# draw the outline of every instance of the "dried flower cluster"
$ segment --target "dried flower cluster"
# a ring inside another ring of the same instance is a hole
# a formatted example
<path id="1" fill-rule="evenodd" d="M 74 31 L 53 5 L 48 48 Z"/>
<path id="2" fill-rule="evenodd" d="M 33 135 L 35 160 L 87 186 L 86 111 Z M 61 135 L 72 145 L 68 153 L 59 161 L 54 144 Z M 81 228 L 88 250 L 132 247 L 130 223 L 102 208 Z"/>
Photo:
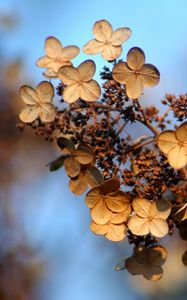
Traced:
<path id="1" fill-rule="evenodd" d="M 87 192 L 85 199 L 86 204 L 90 210 L 91 220 L 90 228 L 93 233 L 104 236 L 114 242 L 122 241 L 126 238 L 134 247 L 133 255 L 123 261 L 122 267 L 116 267 L 117 270 L 126 269 L 133 275 L 142 274 L 147 280 L 157 280 L 161 278 L 163 273 L 162 266 L 167 258 L 167 250 L 158 244 L 158 240 L 178 230 L 182 239 L 187 240 L 187 183 L 187 122 L 184 122 L 187 117 L 186 95 L 182 95 L 178 98 L 169 95 L 161 102 L 168 107 L 161 115 L 155 106 L 143 108 L 138 99 L 141 95 L 145 87 L 152 87 L 158 84 L 160 79 L 160 73 L 154 65 L 145 63 L 145 55 L 142 49 L 135 47 L 131 48 L 127 54 L 126 62 L 117 60 L 122 52 L 122 45 L 131 35 L 131 30 L 126 27 L 120 28 L 113 31 L 111 24 L 105 20 L 95 22 L 93 29 L 94 38 L 83 47 L 83 51 L 90 55 L 101 54 L 104 59 L 111 63 L 112 68 L 105 66 L 100 74 L 103 81 L 102 86 L 93 79 L 96 71 L 95 62 L 89 59 L 84 61 L 77 67 L 72 64 L 71 60 L 78 55 L 80 49 L 76 46 L 63 47 L 60 41 L 54 37 L 48 37 L 45 42 L 45 49 L 46 55 L 37 60 L 37 66 L 46 69 L 43 74 L 46 78 L 57 78 L 60 82 L 56 88 L 57 94 L 60 98 L 58 110 L 52 103 L 54 92 L 53 85 L 47 81 L 43 81 L 34 89 L 28 86 L 22 86 L 20 90 L 20 96 L 26 104 L 20 115 L 21 123 L 17 125 L 22 129 L 26 126 L 30 126 L 37 135 L 41 135 L 50 141 L 54 141 L 60 151 L 60 156 L 48 164 L 50 171 L 56 171 L 63 166 L 70 180 L 69 185 L 70 190 L 77 195 Z M 150 131 L 150 135 L 143 135 L 134 141 L 130 131 L 131 127 L 136 128 L 138 124 L 142 124 Z M 174 124 L 176 129 L 170 130 L 172 122 L 168 116 L 173 110 L 173 117 L 183 124 Z M 186 266 L 186 252 L 182 259 Z M 166 130 L 169 123 L 170 129 Z"/>

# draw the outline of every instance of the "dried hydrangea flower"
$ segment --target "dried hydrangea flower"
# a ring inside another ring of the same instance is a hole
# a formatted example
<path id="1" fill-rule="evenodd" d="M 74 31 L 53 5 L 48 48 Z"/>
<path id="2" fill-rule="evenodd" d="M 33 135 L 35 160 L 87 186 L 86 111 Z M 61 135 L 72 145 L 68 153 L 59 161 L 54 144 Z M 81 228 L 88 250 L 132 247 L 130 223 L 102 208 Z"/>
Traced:
<path id="1" fill-rule="evenodd" d="M 167 258 L 167 251 L 164 247 L 157 245 L 159 246 L 153 246 L 148 248 L 142 247 L 144 246 L 135 247 L 134 252 L 132 256 L 126 259 L 125 264 L 125 268 L 133 275 L 142 275 L 148 280 L 155 281 L 161 279 L 163 272 L 162 266 L 165 262 Z"/>
<path id="2" fill-rule="evenodd" d="M 96 81 L 92 79 L 95 73 L 96 69 L 95 63 L 91 60 L 87 60 L 82 63 L 76 68 L 72 66 L 65 66 L 59 69 L 59 77 L 62 81 L 63 83 L 67 85 L 63 92 L 63 100 L 69 103 L 73 103 L 80 98 L 86 101 L 95 101 L 99 98 L 101 94 L 101 90 L 99 85 Z"/>
<path id="3" fill-rule="evenodd" d="M 141 236 L 146 235 L 150 233 L 154 236 L 160 238 L 164 236 L 168 233 L 168 225 L 166 221 L 165 221 L 168 217 L 171 211 L 171 209 L 169 203 L 165 200 L 158 200 L 154 202 L 150 202 L 150 201 L 144 198 L 137 198 L 133 200 L 132 204 L 135 214 L 129 220 L 127 225 L 130 230 L 133 234 Z"/>
<path id="4" fill-rule="evenodd" d="M 95 23 L 93 27 L 93 34 L 95 35 L 95 39 L 93 39 L 86 44 L 83 49 L 84 52 L 89 55 L 101 53 L 104 59 L 110 61 L 114 60 L 120 56 L 122 51 L 122 46 L 121 46 L 124 42 L 128 40 L 131 35 L 131 29 L 126 27 L 116 29 L 114 32 L 112 26 L 108 21 L 104 20 L 100 20 Z"/>
<path id="5" fill-rule="evenodd" d="M 32 122 L 33 121 L 39 117 L 43 122 L 51 122 L 55 119 L 56 111 L 53 105 L 52 104 L 52 99 L 54 95 L 54 89 L 51 83 L 50 83 L 46 81 L 43 81 L 39 83 L 35 89 L 29 86 L 25 85 L 23 85 L 20 89 L 20 95 L 23 101 L 27 104 L 25 108 L 23 108 L 19 116 L 22 121 L 28 123 Z"/>
<path id="6" fill-rule="evenodd" d="M 115 80 L 120 83 L 126 85 L 126 92 L 128 97 L 132 99 L 137 99 L 142 93 L 144 87 L 151 87 L 159 84 L 160 74 L 156 67 L 151 64 L 145 64 L 145 55 L 142 49 L 136 47 L 132 47 L 129 51 L 126 58 L 128 62 L 120 62 L 115 65 L 112 71 L 112 75 Z"/>
<path id="7" fill-rule="evenodd" d="M 178 169 L 185 167 L 187 163 L 187 121 L 180 126 L 178 127 L 176 131 L 168 130 L 165 131 L 160 134 L 157 139 L 157 144 L 159 148 L 167 157 L 169 163 L 173 168 Z"/>
<path id="8" fill-rule="evenodd" d="M 97 224 L 101 224 L 99 225 L 105 224 L 109 221 L 112 216 L 112 212 L 117 213 L 126 211 L 129 215 L 131 211 L 130 201 L 128 195 L 124 192 L 120 190 L 119 191 L 120 185 L 120 184 L 118 180 L 114 179 L 110 179 L 99 185 L 95 187 L 88 192 L 86 196 L 86 203 L 89 208 L 91 208 L 91 214 L 92 220 Z"/>
<path id="9" fill-rule="evenodd" d="M 131 210 L 130 209 L 119 213 L 112 213 L 112 214 L 109 220 L 106 224 L 98 224 L 93 221 L 91 222 L 90 227 L 91 231 L 96 234 L 99 235 L 104 235 L 107 239 L 115 242 L 120 241 L 121 241 L 125 238 L 127 230 L 126 224 L 123 222 L 126 222 L 129 216 Z"/>
<path id="10" fill-rule="evenodd" d="M 43 68 L 47 68 L 47 70 L 43 73 L 46 77 L 51 78 L 57 78 L 58 76 L 58 71 L 60 67 L 67 65 L 72 65 L 71 60 L 77 56 L 79 54 L 80 50 L 77 46 L 69 46 L 63 47 L 60 41 L 56 38 L 52 36 L 49 37 L 45 39 L 45 49 L 46 55 L 38 59 L 36 63 L 37 66 Z"/>

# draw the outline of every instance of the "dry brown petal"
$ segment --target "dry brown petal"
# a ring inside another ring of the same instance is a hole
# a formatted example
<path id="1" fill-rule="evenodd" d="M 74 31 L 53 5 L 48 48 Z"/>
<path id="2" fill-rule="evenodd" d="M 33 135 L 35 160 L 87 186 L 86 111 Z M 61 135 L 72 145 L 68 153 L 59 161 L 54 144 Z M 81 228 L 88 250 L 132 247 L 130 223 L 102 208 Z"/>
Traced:
<path id="1" fill-rule="evenodd" d="M 150 214 L 149 215 L 154 218 L 154 217 L 156 218 L 167 219 L 171 211 L 171 208 L 169 202 L 165 200 L 161 199 L 159 200 L 158 200 L 152 203 L 150 210 Z"/>
<path id="2" fill-rule="evenodd" d="M 101 192 L 102 190 L 101 194 L 103 195 L 106 195 L 117 191 L 118 189 L 119 191 L 120 185 L 120 181 L 116 178 L 111 178 L 113 179 L 106 180 L 101 186 Z"/>
<path id="3" fill-rule="evenodd" d="M 122 27 L 124 28 L 119 28 L 114 31 L 111 38 L 110 39 L 111 42 L 113 46 L 118 46 L 124 43 L 124 42 L 128 40 L 132 33 L 131 29 L 126 27 Z"/>
<path id="4" fill-rule="evenodd" d="M 141 69 L 140 72 L 140 76 L 143 82 L 143 85 L 146 87 L 150 87 L 154 86 L 158 84 L 160 79 L 160 74 L 157 68 L 151 64 L 144 64 Z"/>
<path id="5" fill-rule="evenodd" d="M 136 71 L 141 69 L 145 62 L 145 55 L 143 51 L 143 50 L 137 47 L 132 47 L 134 48 L 131 48 L 127 54 L 127 64 L 132 70 Z"/>
<path id="6" fill-rule="evenodd" d="M 105 235 L 107 233 L 108 229 L 108 225 L 106 224 L 102 225 L 96 224 L 96 223 L 92 221 L 90 225 L 90 228 L 92 232 L 98 235 Z"/>
<path id="7" fill-rule="evenodd" d="M 54 90 L 53 86 L 50 82 L 46 81 L 43 81 L 39 83 L 36 88 L 36 91 L 38 95 L 39 102 L 42 103 L 51 103 L 52 101 L 52 99 L 54 95 Z"/>
<path id="8" fill-rule="evenodd" d="M 108 230 L 106 236 L 106 237 L 108 240 L 116 242 L 121 241 L 125 238 L 126 234 L 126 225 L 124 223 L 119 225 L 114 224 L 110 223 L 108 225 Z"/>
<path id="9" fill-rule="evenodd" d="M 132 99 L 136 99 L 142 94 L 143 88 L 143 82 L 140 76 L 135 75 L 137 74 L 133 74 L 127 79 L 126 84 L 126 92 L 128 97 Z"/>
<path id="10" fill-rule="evenodd" d="M 127 63 L 123 62 L 118 62 L 120 63 L 117 63 L 114 67 L 112 71 L 112 75 L 114 79 L 118 82 L 122 84 L 125 84 L 128 79 L 132 76 L 133 72 L 133 71 L 128 68 Z"/>
<path id="11" fill-rule="evenodd" d="M 94 222 L 101 225 L 104 224 L 106 224 L 108 222 L 112 215 L 112 211 L 109 210 L 106 205 L 105 200 L 104 201 L 101 197 L 96 203 L 91 210 L 91 216 Z"/>
<path id="12" fill-rule="evenodd" d="M 41 120 L 41 121 L 46 122 L 52 122 L 55 118 L 56 114 L 56 110 L 55 109 L 51 103 L 43 103 L 39 111 L 39 116 Z"/>
<path id="13" fill-rule="evenodd" d="M 94 75 L 96 70 L 96 66 L 94 62 L 91 60 L 87 60 L 85 61 L 78 66 L 78 70 L 80 74 L 80 77 L 81 81 L 87 82 L 91 80 L 92 79 Z"/>
<path id="14" fill-rule="evenodd" d="M 135 200 L 134 198 L 132 205 L 134 210 L 138 215 L 139 216 L 143 218 L 147 218 L 149 216 L 150 212 L 151 202 L 148 200 L 144 198 L 136 198 Z"/>
<path id="15" fill-rule="evenodd" d="M 140 236 L 147 235 L 150 231 L 150 225 L 148 219 L 145 219 L 140 217 L 136 215 L 133 215 L 129 220 L 127 225 L 130 231 L 134 234 Z"/>
<path id="16" fill-rule="evenodd" d="M 70 104 L 75 102 L 76 101 L 80 98 L 80 85 L 77 83 L 66 87 L 63 93 L 63 98 L 65 102 L 70 103 Z"/>
<path id="17" fill-rule="evenodd" d="M 185 167 L 187 163 L 187 154 L 184 149 L 184 148 L 179 145 L 180 146 L 176 146 L 169 151 L 167 158 L 169 163 L 173 168 L 178 169 Z"/>
<path id="18" fill-rule="evenodd" d="M 174 131 L 170 130 L 167 130 L 160 134 L 157 138 L 157 144 L 159 148 L 164 154 L 168 154 L 170 150 L 179 144 Z"/>
<path id="19" fill-rule="evenodd" d="M 26 104 L 31 105 L 36 105 L 38 102 L 38 96 L 36 91 L 32 87 L 25 85 L 23 85 L 20 89 L 20 91 L 19 92 L 22 99 Z"/>
<path id="20" fill-rule="evenodd" d="M 67 173 L 67 175 L 73 178 L 74 177 L 78 176 L 80 172 L 81 168 L 81 166 L 78 160 L 77 160 L 72 156 L 70 156 L 66 158 L 64 162 L 65 169 Z"/>
<path id="21" fill-rule="evenodd" d="M 106 42 L 108 40 L 112 37 L 112 34 L 113 30 L 111 25 L 108 21 L 104 20 L 100 20 L 100 21 L 95 22 L 93 29 L 93 33 L 98 41 L 102 42 Z"/>
<path id="22" fill-rule="evenodd" d="M 90 80 L 89 82 L 85 82 L 77 88 L 79 88 L 80 96 L 80 98 L 86 101 L 88 101 L 90 102 L 98 100 L 101 94 L 101 89 L 98 83 L 94 80 Z"/>
<path id="23" fill-rule="evenodd" d="M 105 196 L 105 199 L 107 206 L 111 211 L 116 212 L 121 212 L 125 210 L 130 206 L 130 202 L 128 197 L 127 196 L 125 192 L 121 191 L 117 191 L 117 192 Z"/>
<path id="24" fill-rule="evenodd" d="M 77 177 L 73 178 L 70 179 L 69 186 L 70 190 L 77 195 L 81 195 L 82 194 L 86 191 L 88 184 L 87 176 L 85 172 L 81 172 L 83 173 L 80 173 Z"/>
<path id="25" fill-rule="evenodd" d="M 149 226 L 149 230 L 153 236 L 158 237 L 156 238 L 161 238 L 168 234 L 169 229 L 168 225 L 166 221 L 160 218 L 155 218 L 150 222 Z"/>
<path id="26" fill-rule="evenodd" d="M 184 123 L 180 126 L 177 128 L 176 132 L 176 136 L 179 141 L 185 143 L 187 143 L 187 122 Z"/>
<path id="27" fill-rule="evenodd" d="M 48 57 L 55 58 L 61 55 L 62 45 L 60 41 L 56 38 L 52 36 L 51 36 L 47 38 L 46 37 L 45 44 L 45 51 Z"/>
<path id="28" fill-rule="evenodd" d="M 112 213 L 112 215 L 109 221 L 110 223 L 115 224 L 120 224 L 127 221 L 128 218 L 131 212 L 131 208 L 130 206 L 127 208 L 128 209 L 119 213 Z"/>
<path id="29" fill-rule="evenodd" d="M 93 188 L 87 193 L 85 201 L 87 206 L 90 208 L 93 208 L 96 204 L 98 201 L 99 198 L 100 200 L 101 192 L 100 186 L 97 186 Z"/>
<path id="30" fill-rule="evenodd" d="M 23 108 L 19 116 L 20 120 L 26 123 L 28 122 L 28 123 L 33 121 L 38 117 L 39 113 L 39 109 L 37 105 L 28 105 L 24 108 Z"/>
<path id="31" fill-rule="evenodd" d="M 94 159 L 94 154 L 91 148 L 85 145 L 82 144 L 81 143 L 75 151 L 75 154 L 76 158 L 80 163 L 84 165 L 84 164 L 88 164 L 92 162 Z"/>
<path id="32" fill-rule="evenodd" d="M 105 46 L 103 43 L 104 42 L 100 42 L 94 39 L 90 41 L 83 47 L 83 51 L 87 54 L 90 55 L 90 54 L 94 55 L 100 53 L 104 50 Z"/>
<path id="33" fill-rule="evenodd" d="M 61 80 L 62 80 L 64 84 L 69 85 L 77 84 L 80 79 L 80 75 L 79 70 L 72 66 L 64 66 L 60 68 L 59 73 L 58 75 Z"/>
<path id="34" fill-rule="evenodd" d="M 122 51 L 122 47 L 120 46 L 115 46 L 108 44 L 107 46 L 106 44 L 102 52 L 102 57 L 107 60 L 110 61 L 112 61 L 116 59 L 121 55 Z"/>
<path id="35" fill-rule="evenodd" d="M 154 265 L 163 265 L 167 258 L 167 250 L 163 247 L 159 245 L 151 247 L 150 246 L 151 251 L 149 251 L 149 260 L 150 262 L 154 261 Z"/>

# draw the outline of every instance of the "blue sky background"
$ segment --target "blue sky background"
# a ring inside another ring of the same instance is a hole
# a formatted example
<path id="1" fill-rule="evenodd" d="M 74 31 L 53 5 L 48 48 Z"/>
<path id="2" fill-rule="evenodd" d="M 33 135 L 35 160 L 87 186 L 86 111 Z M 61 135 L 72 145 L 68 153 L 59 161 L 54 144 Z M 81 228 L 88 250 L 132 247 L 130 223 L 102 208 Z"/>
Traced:
<path id="1" fill-rule="evenodd" d="M 141 47 L 144 51 L 148 62 L 154 64 L 159 70 L 161 74 L 161 80 L 159 85 L 145 92 L 145 100 L 156 103 L 163 98 L 165 92 L 179 94 L 187 91 L 187 0 L 145 0 L 137 1 L 117 0 L 113 1 L 107 0 L 81 1 L 71 0 L 67 1 L 61 0 L 52 1 L 20 0 L 0 0 L 0 8 L 2 12 L 15 12 L 20 20 L 17 28 L 13 29 L 5 38 L 4 49 L 9 58 L 19 57 L 24 58 L 25 70 L 36 84 L 43 79 L 42 70 L 35 66 L 36 59 L 44 54 L 44 41 L 47 36 L 54 35 L 65 45 L 73 44 L 82 47 L 92 38 L 92 27 L 95 21 L 102 19 L 110 21 L 114 28 L 126 26 L 132 29 L 132 37 L 124 46 L 123 58 L 129 49 L 134 46 Z M 68 191 L 68 182 L 63 170 L 53 174 L 49 174 L 44 167 L 42 179 L 37 177 L 28 182 L 24 183 L 25 188 L 24 199 L 20 192 L 23 182 L 13 187 L 12 193 L 15 200 L 15 207 L 19 207 L 20 224 L 24 227 L 27 236 L 35 246 L 40 248 L 44 256 L 48 258 L 50 268 L 41 290 L 41 299 L 50 300 L 102 300 L 141 299 L 131 287 L 129 276 L 124 273 L 115 273 L 113 267 L 120 257 L 128 254 L 127 245 L 122 243 L 114 244 L 93 235 L 89 230 L 89 213 L 83 202 L 83 197 L 77 198 Z M 97 63 L 97 74 L 106 62 L 99 56 L 90 56 Z M 88 57 L 81 51 L 80 55 L 75 60 L 75 65 L 80 63 Z M 47 161 L 41 161 L 44 166 Z M 18 203 L 22 202 L 21 209 Z M 24 80 L 22 84 L 28 84 Z"/>

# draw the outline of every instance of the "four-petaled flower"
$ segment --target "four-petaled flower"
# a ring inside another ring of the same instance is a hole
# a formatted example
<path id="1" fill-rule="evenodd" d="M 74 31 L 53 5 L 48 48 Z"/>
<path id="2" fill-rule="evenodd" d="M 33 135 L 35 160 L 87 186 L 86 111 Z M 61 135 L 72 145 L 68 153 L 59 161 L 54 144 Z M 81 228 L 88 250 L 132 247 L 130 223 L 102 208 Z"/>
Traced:
<path id="1" fill-rule="evenodd" d="M 23 108 L 19 116 L 22 121 L 28 123 L 33 121 L 39 117 L 43 122 L 51 122 L 55 119 L 56 111 L 53 105 L 52 104 L 52 99 L 54 95 L 54 89 L 51 83 L 50 83 L 46 81 L 42 81 L 37 85 L 36 89 L 33 89 L 32 87 L 25 85 L 20 88 L 20 95 L 24 102 L 27 104 L 25 108 Z"/>
<path id="2" fill-rule="evenodd" d="M 163 272 L 162 266 L 165 262 L 167 258 L 167 250 L 163 247 L 159 245 L 155 246 L 154 246 L 147 248 L 146 248 L 142 246 L 135 247 L 133 255 L 125 260 L 125 265 L 124 267 L 133 275 L 142 275 L 148 280 L 155 281 L 161 279 Z"/>
<path id="3" fill-rule="evenodd" d="M 159 148 L 167 157 L 169 163 L 173 168 L 178 169 L 185 167 L 187 163 L 187 121 L 180 126 L 178 127 L 176 131 L 168 130 L 165 131 L 160 134 L 157 138 L 157 143 Z"/>
<path id="4" fill-rule="evenodd" d="M 171 211 L 171 208 L 169 204 L 166 200 L 158 200 L 154 202 L 150 202 L 150 201 L 144 198 L 137 198 L 133 200 L 132 205 L 133 208 L 135 213 L 129 220 L 127 225 L 130 230 L 133 234 L 141 236 L 146 235 L 150 233 L 154 236 L 160 238 L 164 236 L 168 233 L 168 225 L 166 221 Z"/>
<path id="5" fill-rule="evenodd" d="M 159 84 L 160 74 L 156 67 L 151 64 L 145 64 L 145 56 L 144 51 L 137 47 L 133 47 L 135 48 L 131 48 L 127 54 L 127 62 L 120 62 L 115 65 L 113 69 L 112 74 L 113 78 L 118 82 L 124 85 L 125 83 L 127 96 L 132 99 L 137 99 L 142 93 L 144 86 L 151 87 Z"/>
<path id="6" fill-rule="evenodd" d="M 87 60 L 82 63 L 76 68 L 72 66 L 65 66 L 60 68 L 58 77 L 62 80 L 63 83 L 67 85 L 64 90 L 63 93 L 63 100 L 69 103 L 73 103 L 80 98 L 86 101 L 95 101 L 99 98 L 101 94 L 101 90 L 99 85 L 96 81 L 92 79 L 95 73 L 96 69 L 95 63 L 91 60 Z"/>
<path id="7" fill-rule="evenodd" d="M 93 34 L 95 35 L 95 39 L 94 39 L 90 41 L 84 46 L 83 51 L 87 54 L 96 54 L 101 53 L 104 59 L 110 61 L 114 60 L 120 56 L 122 51 L 122 47 L 121 45 L 126 41 L 127 41 L 131 34 L 131 30 L 130 29 L 126 27 L 120 28 L 114 31 L 113 30 L 111 25 L 108 21 L 104 20 L 101 20 L 96 22 L 93 27 Z"/>
<path id="8" fill-rule="evenodd" d="M 60 41 L 56 38 L 52 36 L 49 37 L 45 39 L 45 49 L 46 55 L 38 59 L 36 63 L 37 66 L 43 68 L 47 68 L 47 69 L 43 74 L 48 78 L 57 78 L 58 76 L 58 72 L 59 68 L 65 65 L 71 65 L 73 64 L 69 61 L 74 58 L 79 54 L 80 50 L 77 46 L 69 46 L 63 47 Z"/>

